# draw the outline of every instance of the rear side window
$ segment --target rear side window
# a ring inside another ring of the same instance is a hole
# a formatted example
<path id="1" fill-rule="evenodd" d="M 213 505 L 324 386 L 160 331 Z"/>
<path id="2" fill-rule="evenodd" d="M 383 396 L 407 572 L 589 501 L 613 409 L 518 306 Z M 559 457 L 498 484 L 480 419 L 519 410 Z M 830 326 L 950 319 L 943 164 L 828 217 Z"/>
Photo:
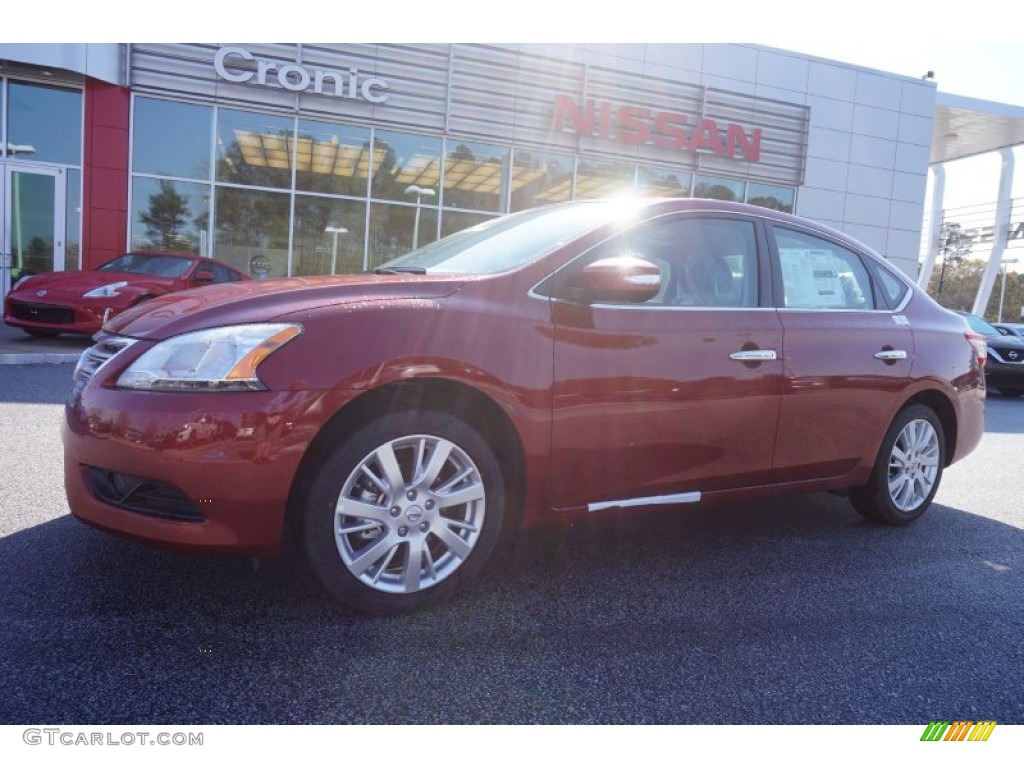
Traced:
<path id="1" fill-rule="evenodd" d="M 780 262 L 783 293 L 783 306 L 789 308 L 825 310 L 860 309 L 876 309 L 870 276 L 860 258 L 856 253 L 834 242 L 803 232 L 777 227 L 773 227 Z"/>

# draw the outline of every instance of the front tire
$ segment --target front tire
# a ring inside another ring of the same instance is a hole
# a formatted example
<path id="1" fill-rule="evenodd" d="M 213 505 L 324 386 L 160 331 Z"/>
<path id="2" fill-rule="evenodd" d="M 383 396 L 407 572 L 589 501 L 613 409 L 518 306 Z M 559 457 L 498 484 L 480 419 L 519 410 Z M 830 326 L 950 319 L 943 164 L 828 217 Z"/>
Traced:
<path id="1" fill-rule="evenodd" d="M 906 525 L 919 517 L 926 511 L 939 487 L 945 462 L 945 440 L 941 422 L 933 410 L 924 405 L 912 405 L 901 411 L 894 420 L 884 438 L 868 484 L 850 491 L 851 504 L 868 519 L 899 526 Z"/>
<path id="2" fill-rule="evenodd" d="M 308 562 L 320 582 L 335 597 L 356 610 L 379 615 L 395 615 L 435 604 L 475 577 L 493 550 L 502 527 L 505 490 L 501 469 L 491 448 L 475 429 L 458 418 L 438 412 L 403 411 L 374 418 L 328 454 L 315 474 L 303 513 L 303 545 Z"/>

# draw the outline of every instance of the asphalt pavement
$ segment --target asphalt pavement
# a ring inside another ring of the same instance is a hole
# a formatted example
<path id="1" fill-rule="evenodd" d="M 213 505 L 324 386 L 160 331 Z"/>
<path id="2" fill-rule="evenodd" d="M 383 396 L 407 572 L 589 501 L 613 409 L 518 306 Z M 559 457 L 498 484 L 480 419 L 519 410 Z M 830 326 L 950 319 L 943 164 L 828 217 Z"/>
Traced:
<path id="1" fill-rule="evenodd" d="M 404 617 L 375 618 L 353 615 L 331 603 L 299 570 L 283 562 L 194 556 L 155 549 L 89 528 L 69 516 L 63 493 L 59 431 L 72 365 L 0 366 L 0 724 L 284 723 L 445 723 L 902 724 L 923 726 L 936 719 L 1024 723 L 1024 515 L 1020 499 L 1020 457 L 1024 455 L 1024 401 L 993 396 L 988 404 L 987 433 L 978 451 L 947 471 L 934 507 L 918 522 L 901 530 L 865 522 L 841 497 L 814 494 L 760 503 L 595 518 L 582 524 L 532 533 L 498 551 L 476 586 L 435 610 Z"/>

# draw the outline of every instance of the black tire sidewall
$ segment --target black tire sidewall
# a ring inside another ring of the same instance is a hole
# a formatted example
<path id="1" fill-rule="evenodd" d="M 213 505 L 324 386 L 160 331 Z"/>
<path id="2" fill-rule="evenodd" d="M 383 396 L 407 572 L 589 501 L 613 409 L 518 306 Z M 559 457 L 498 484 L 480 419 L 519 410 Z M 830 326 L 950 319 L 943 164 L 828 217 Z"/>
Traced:
<path id="1" fill-rule="evenodd" d="M 307 562 L 320 583 L 336 598 L 357 611 L 379 615 L 393 615 L 417 610 L 438 603 L 478 574 L 496 545 L 501 531 L 506 496 L 501 468 L 491 448 L 476 430 L 458 418 L 441 412 L 404 411 L 384 415 L 366 423 L 326 455 L 315 474 L 303 511 L 302 545 Z M 380 446 L 395 439 L 416 434 L 431 435 L 451 441 L 468 454 L 480 472 L 486 497 L 484 523 L 472 552 L 456 571 L 434 586 L 409 594 L 396 594 L 379 591 L 364 584 L 348 570 L 338 551 L 334 535 L 335 508 L 343 486 L 352 472 L 365 457 Z"/>
<path id="2" fill-rule="evenodd" d="M 941 422 L 935 412 L 927 406 L 916 404 L 904 408 L 892 422 L 883 440 L 868 484 L 862 488 L 855 489 L 851 496 L 854 505 L 866 518 L 894 525 L 906 525 L 921 516 L 930 505 L 941 483 L 946 456 L 945 437 Z M 889 462 L 897 439 L 905 427 L 914 420 L 926 420 L 936 432 L 939 454 L 936 478 L 928 495 L 918 506 L 908 511 L 901 510 L 893 503 L 889 490 Z"/>

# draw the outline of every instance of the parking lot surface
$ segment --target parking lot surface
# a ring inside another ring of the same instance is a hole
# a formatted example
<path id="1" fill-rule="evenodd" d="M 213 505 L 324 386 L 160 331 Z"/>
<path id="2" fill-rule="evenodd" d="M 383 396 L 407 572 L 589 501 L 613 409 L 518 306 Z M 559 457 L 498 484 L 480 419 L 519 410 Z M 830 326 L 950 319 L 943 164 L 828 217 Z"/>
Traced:
<path id="1" fill-rule="evenodd" d="M 923 725 L 936 718 L 1024 723 L 1024 509 L 1020 499 L 1024 445 L 1024 400 L 990 397 L 985 438 L 977 452 L 947 471 L 935 505 L 920 521 L 902 530 L 867 523 L 841 498 L 820 493 L 756 504 L 594 518 L 586 523 L 534 532 L 498 551 L 477 586 L 434 611 L 387 619 L 351 615 L 328 600 L 296 569 L 283 562 L 209 558 L 162 551 L 92 530 L 70 517 L 64 500 L 59 429 L 71 365 L 0 366 L 0 700 L 0 723 L 673 723 L 891 723 Z"/>

